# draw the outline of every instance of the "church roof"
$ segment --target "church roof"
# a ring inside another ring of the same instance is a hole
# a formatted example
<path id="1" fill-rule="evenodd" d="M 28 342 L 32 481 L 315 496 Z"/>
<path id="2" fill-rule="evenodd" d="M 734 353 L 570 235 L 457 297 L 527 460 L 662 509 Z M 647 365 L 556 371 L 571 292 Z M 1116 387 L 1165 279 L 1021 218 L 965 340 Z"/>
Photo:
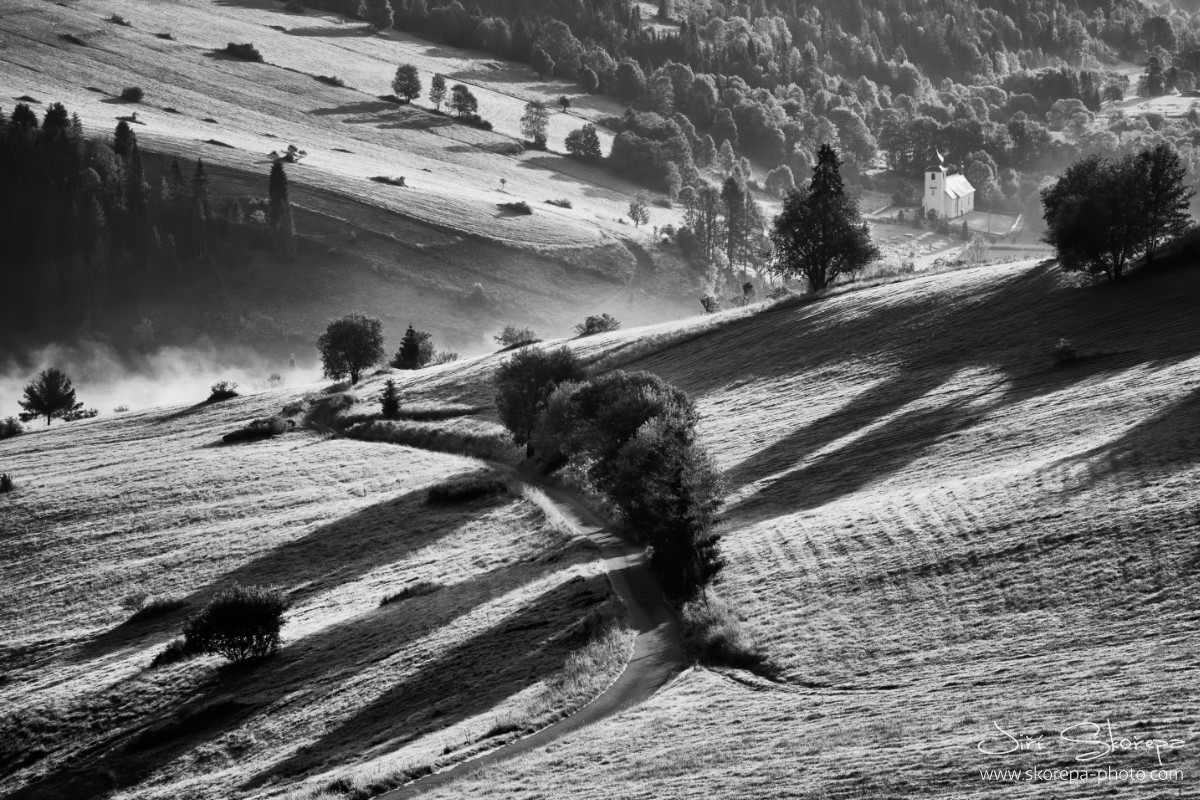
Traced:
<path id="1" fill-rule="evenodd" d="M 964 175 L 958 174 L 947 176 L 945 190 L 946 194 L 952 198 L 966 197 L 976 191 Z"/>

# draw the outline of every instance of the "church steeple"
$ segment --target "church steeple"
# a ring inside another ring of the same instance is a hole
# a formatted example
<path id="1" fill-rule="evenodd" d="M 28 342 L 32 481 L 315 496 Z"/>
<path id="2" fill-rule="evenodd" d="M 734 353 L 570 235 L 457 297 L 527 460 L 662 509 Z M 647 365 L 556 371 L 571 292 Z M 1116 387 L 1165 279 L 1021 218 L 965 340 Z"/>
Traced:
<path id="1" fill-rule="evenodd" d="M 932 208 L 940 218 L 945 215 L 945 204 L 947 171 L 944 158 L 939 149 L 935 149 L 933 158 L 925 171 L 925 188 L 921 206 L 927 215 Z"/>

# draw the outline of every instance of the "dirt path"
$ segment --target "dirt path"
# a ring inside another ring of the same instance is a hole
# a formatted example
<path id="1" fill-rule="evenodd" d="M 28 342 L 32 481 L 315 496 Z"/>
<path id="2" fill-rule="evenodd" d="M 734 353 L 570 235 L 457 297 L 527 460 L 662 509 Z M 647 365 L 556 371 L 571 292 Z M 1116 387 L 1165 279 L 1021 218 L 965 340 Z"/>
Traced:
<path id="1" fill-rule="evenodd" d="M 627 608 L 632 624 L 638 632 L 630 662 L 616 681 L 590 703 L 565 719 L 509 744 L 379 796 L 376 800 L 397 800 L 414 797 L 466 774 L 540 747 L 563 736 L 646 700 L 683 669 L 683 653 L 678 621 L 646 564 L 644 550 L 589 510 L 573 496 L 506 465 L 492 464 L 497 470 L 504 470 L 543 491 L 567 521 L 599 546 L 612 586 Z"/>

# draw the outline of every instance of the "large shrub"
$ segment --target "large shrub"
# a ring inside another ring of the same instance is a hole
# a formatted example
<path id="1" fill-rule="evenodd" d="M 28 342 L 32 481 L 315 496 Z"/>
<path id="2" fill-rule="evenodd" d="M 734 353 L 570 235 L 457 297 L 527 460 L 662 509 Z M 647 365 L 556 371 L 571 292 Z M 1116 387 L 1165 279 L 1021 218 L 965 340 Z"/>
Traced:
<path id="1" fill-rule="evenodd" d="M 588 316 L 584 322 L 575 326 L 575 332 L 581 337 L 618 330 L 621 325 L 619 320 L 607 313 L 603 313 L 599 315 Z"/>
<path id="2" fill-rule="evenodd" d="M 225 53 L 237 59 L 261 63 L 265 60 L 253 43 L 237 43 L 229 42 L 224 50 Z"/>
<path id="3" fill-rule="evenodd" d="M 18 418 L 10 416 L 3 420 L 0 420 L 0 440 L 13 437 L 21 434 L 25 431 Z"/>
<path id="4" fill-rule="evenodd" d="M 469 502 L 478 499 L 508 492 L 507 483 L 495 473 L 481 472 L 455 477 L 441 482 L 430 488 L 427 497 L 428 503 L 445 505 Z"/>
<path id="5" fill-rule="evenodd" d="M 495 341 L 505 349 L 512 349 L 543 341 L 541 337 L 530 328 L 522 328 L 512 325 L 507 325 L 501 332 L 493 337 Z"/>
<path id="6" fill-rule="evenodd" d="M 189 651 L 218 654 L 234 662 L 263 657 L 278 649 L 284 613 L 289 608 L 289 602 L 281 590 L 262 587 L 235 585 L 216 596 L 199 612 L 188 620 L 184 629 L 185 648 Z"/>
<path id="7" fill-rule="evenodd" d="M 612 485 L 620 451 L 645 423 L 660 415 L 673 414 L 687 430 L 693 428 L 698 418 L 694 405 L 685 393 L 651 373 L 616 370 L 579 384 L 562 386 L 547 404 L 549 410 L 544 419 L 544 431 L 561 452 L 581 465 L 598 488 L 606 492 Z"/>
<path id="8" fill-rule="evenodd" d="M 552 350 L 527 348 L 520 350 L 498 368 L 494 380 L 496 388 L 496 403 L 500 419 L 518 444 L 527 446 L 527 454 L 532 455 L 531 439 L 549 397 L 562 384 L 583 379 L 583 369 L 573 352 L 565 347 Z"/>
<path id="9" fill-rule="evenodd" d="M 626 523 L 650 546 L 650 564 L 668 595 L 685 600 L 696 597 L 714 579 L 724 565 L 713 523 L 722 501 L 722 482 L 712 460 L 694 439 L 698 416 L 693 403 L 684 392 L 649 373 L 616 371 L 579 384 L 567 384 L 557 389 L 547 402 L 539 434 L 540 448 L 557 450 L 585 473 L 592 486 L 610 500 Z"/>
<path id="10" fill-rule="evenodd" d="M 213 384 L 210 388 L 210 394 L 205 402 L 210 404 L 238 397 L 238 383 L 226 380 L 222 380 Z"/>
<path id="11" fill-rule="evenodd" d="M 254 420 L 244 427 L 224 434 L 221 440 L 225 443 L 234 443 L 272 438 L 285 432 L 295 426 L 294 422 L 278 415 Z"/>

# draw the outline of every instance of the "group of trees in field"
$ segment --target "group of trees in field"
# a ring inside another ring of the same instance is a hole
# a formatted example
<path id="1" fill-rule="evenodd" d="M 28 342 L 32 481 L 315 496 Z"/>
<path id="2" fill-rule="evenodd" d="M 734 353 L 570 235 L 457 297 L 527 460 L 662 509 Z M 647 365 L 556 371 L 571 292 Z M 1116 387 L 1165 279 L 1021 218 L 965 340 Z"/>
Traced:
<path id="1" fill-rule="evenodd" d="M 114 301 L 149 297 L 174 281 L 186 266 L 190 272 L 217 266 L 250 248 L 270 248 L 286 259 L 295 252 L 295 228 L 282 164 L 276 162 L 267 183 L 268 198 L 219 198 L 214 194 L 205 164 L 198 159 L 188 172 L 173 159 L 163 174 L 154 178 L 148 170 L 133 127 L 121 120 L 111 138 L 85 137 L 81 120 L 59 103 L 50 104 L 40 120 L 29 104 L 19 103 L 9 116 L 0 113 L 0 237 L 5 243 L 5 255 L 0 260 L 0 325 L 26 328 L 84 316 L 87 309 L 100 309 Z"/>
<path id="2" fill-rule="evenodd" d="M 697 440 L 698 413 L 688 395 L 649 373 L 616 371 L 589 378 L 577 358 L 567 347 L 549 350 L 527 347 L 518 351 L 495 372 L 499 416 L 517 442 L 526 446 L 528 456 L 537 457 L 548 472 L 569 465 L 612 504 L 623 521 L 650 546 L 650 564 L 668 595 L 683 601 L 699 596 L 724 566 L 714 522 L 722 501 L 722 482 L 714 463 Z"/>
<path id="3" fill-rule="evenodd" d="M 491 125 L 481 118 L 478 113 L 478 100 L 474 94 L 466 85 L 459 83 L 447 88 L 446 76 L 436 73 L 431 80 L 429 99 L 440 114 L 443 104 L 459 119 L 475 126 L 490 129 Z M 417 67 L 409 62 L 398 65 L 392 81 L 392 88 L 396 97 L 407 103 L 411 103 L 422 96 L 424 87 Z M 544 128 L 542 134 L 542 144 L 544 147 Z"/>
<path id="4" fill-rule="evenodd" d="M 1191 225 L 1188 209 L 1194 193 L 1185 183 L 1186 169 L 1177 153 L 1169 144 L 1160 145 L 1116 158 L 1091 155 L 1072 164 L 1061 177 L 1041 192 L 1047 230 L 1045 241 L 1054 246 L 1061 266 L 1067 271 L 1084 271 L 1105 276 L 1112 281 L 1119 281 L 1134 260 L 1143 255 L 1149 264 L 1162 243 L 1187 231 Z"/>
<path id="5" fill-rule="evenodd" d="M 352 385 L 357 384 L 365 371 L 382 364 L 386 361 L 385 340 L 382 321 L 359 313 L 352 313 L 330 323 L 317 341 L 325 376 L 334 380 L 348 379 Z M 457 359 L 457 352 L 436 352 L 431 333 L 416 330 L 409 324 L 395 355 L 387 364 L 393 368 L 405 370 L 417 370 L 435 363 L 446 363 Z"/>

